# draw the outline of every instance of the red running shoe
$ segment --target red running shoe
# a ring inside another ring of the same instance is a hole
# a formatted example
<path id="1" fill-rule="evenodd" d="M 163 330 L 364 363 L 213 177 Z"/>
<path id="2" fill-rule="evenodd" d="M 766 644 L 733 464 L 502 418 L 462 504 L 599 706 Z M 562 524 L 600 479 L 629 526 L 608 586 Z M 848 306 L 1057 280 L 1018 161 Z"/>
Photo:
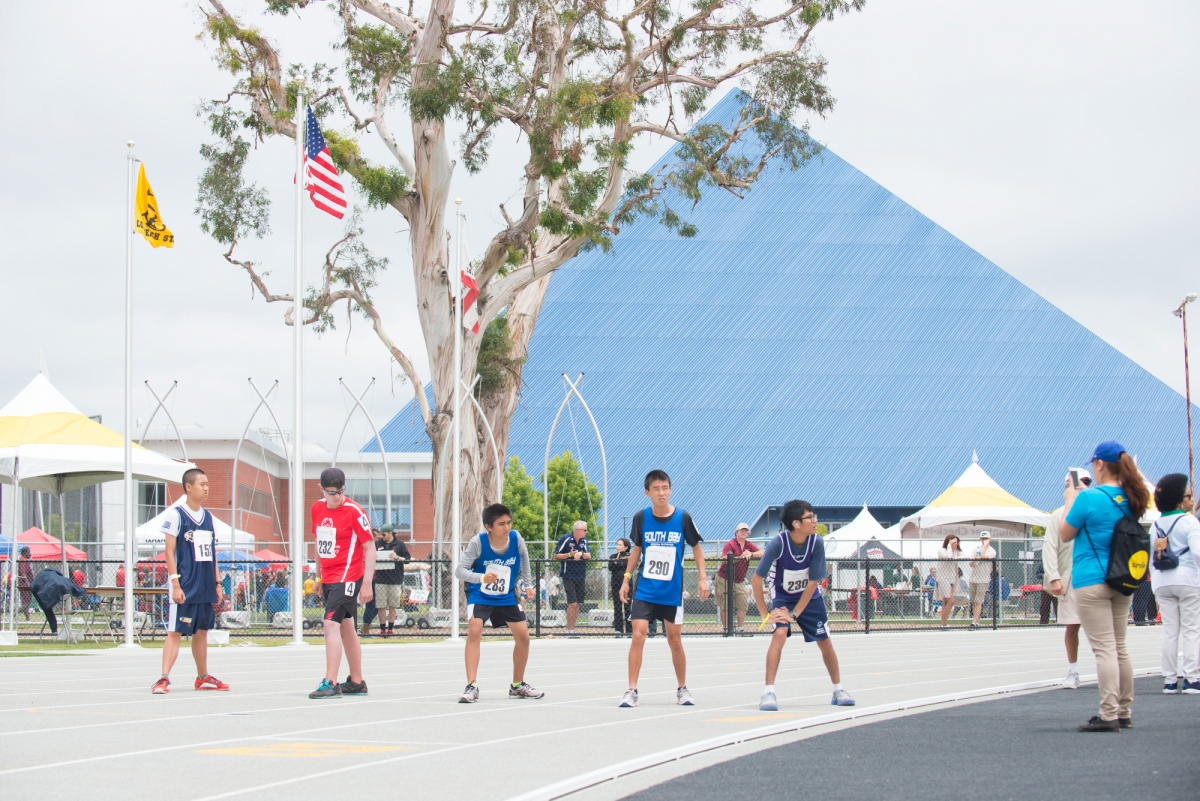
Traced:
<path id="1" fill-rule="evenodd" d="M 195 681 L 194 686 L 196 690 L 210 690 L 229 691 L 230 685 L 222 682 L 210 674 L 202 679 L 198 677 Z"/>
<path id="2" fill-rule="evenodd" d="M 167 677 L 161 677 L 152 687 L 151 694 L 167 694 L 171 691 L 169 689 L 170 681 Z"/>

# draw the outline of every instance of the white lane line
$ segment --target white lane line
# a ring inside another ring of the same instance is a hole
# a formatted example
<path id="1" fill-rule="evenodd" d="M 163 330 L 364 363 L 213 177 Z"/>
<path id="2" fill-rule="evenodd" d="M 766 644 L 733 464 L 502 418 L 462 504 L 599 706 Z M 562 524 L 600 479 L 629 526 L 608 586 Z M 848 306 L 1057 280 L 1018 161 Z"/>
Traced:
<path id="1" fill-rule="evenodd" d="M 850 713 L 833 713 L 815 718 L 793 719 L 770 725 L 719 736 L 617 763 L 511 797 L 506 801 L 553 801 L 579 791 L 641 771 L 703 753 L 734 745 L 834 723 L 898 712 L 917 710 L 925 707 L 1027 691 L 1050 689 L 1060 685 L 1060 679 L 1036 681 L 910 700 L 862 708 L 856 708 Z M 1135 677 L 1158 675 L 1159 667 L 1135 670 Z M 1091 681 L 1096 679 L 1095 673 L 1081 678 Z"/>
<path id="2" fill-rule="evenodd" d="M 59 731 L 69 731 L 148 723 L 162 723 L 231 715 L 229 709 L 192 715 L 169 715 L 95 723 L 83 723 L 54 727 L 0 731 L 0 737 L 34 735 Z M 998 677 L 1012 673 L 1026 673 L 1032 660 L 1010 660 L 1006 662 L 993 662 L 991 674 Z M 27 706 L 3 711 L 74 709 L 93 706 L 118 704 L 130 707 L 130 701 L 108 701 L 108 703 L 82 704 L 66 704 L 58 706 Z M 624 686 L 624 680 L 620 679 L 591 680 L 545 685 L 547 689 L 565 689 L 581 686 L 611 685 Z M 393 704 L 405 701 L 440 700 L 450 697 L 451 693 L 440 692 L 422 695 L 410 695 L 400 698 L 376 698 L 377 703 Z M 919 686 L 935 682 L 930 680 L 891 684 L 876 686 L 860 682 L 856 692 L 870 692 L 877 689 Z M 256 716 L 309 708 L 311 704 L 299 706 L 282 706 L 245 710 Z M 718 689 L 758 685 L 756 681 L 734 683 L 722 682 L 712 686 L 707 683 L 692 683 L 693 689 Z M 276 691 L 268 693 L 239 693 L 235 698 L 242 699 L 265 698 L 274 695 L 293 695 L 302 691 Z M 790 673 L 802 681 L 806 675 L 802 675 L 807 668 L 794 663 L 783 670 L 780 683 L 784 683 Z M 645 670 L 642 683 L 653 683 L 657 677 L 664 677 L 672 671 L 671 666 L 660 667 L 660 674 L 656 676 Z M 907 670 L 890 669 L 886 670 L 875 670 L 870 674 L 858 675 L 883 675 L 894 676 L 907 673 Z M 964 670 L 970 668 L 971 664 L 946 663 L 943 667 L 947 670 Z M 398 682 L 382 683 L 384 687 L 413 687 L 413 683 L 402 681 Z M 162 699 L 140 699 L 132 702 L 140 705 L 157 703 L 163 707 Z M 600 670 L 585 672 L 575 670 L 570 674 L 575 677 L 583 677 Z M 893 663 L 880 662 L 872 664 L 871 668 L 881 668 Z M 185 695 L 184 700 L 199 700 L 195 695 Z M 918 662 L 918 669 L 925 670 L 924 660 Z M 997 668 L 1019 668 L 1003 673 Z M 652 692 L 643 695 L 666 694 L 668 691 Z M 222 695 L 221 699 L 233 699 L 235 695 Z M 604 675 L 612 674 L 612 670 L 603 670 Z M 434 681 L 416 682 L 417 686 Z M 703 676 L 701 682 L 706 681 Z"/>

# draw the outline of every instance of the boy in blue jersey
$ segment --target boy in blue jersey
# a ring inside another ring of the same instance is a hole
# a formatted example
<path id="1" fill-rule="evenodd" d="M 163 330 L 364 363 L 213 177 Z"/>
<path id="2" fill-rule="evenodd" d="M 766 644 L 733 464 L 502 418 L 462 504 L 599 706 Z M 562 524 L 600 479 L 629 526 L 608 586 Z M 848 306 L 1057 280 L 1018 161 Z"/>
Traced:
<path id="1" fill-rule="evenodd" d="M 506 624 L 514 637 L 513 678 L 508 694 L 510 698 L 542 698 L 545 693 L 524 682 L 524 672 L 528 661 L 530 642 L 526 617 L 516 598 L 515 591 L 519 585 L 528 601 L 534 597 L 528 553 L 525 542 L 519 533 L 512 529 L 512 513 L 505 505 L 497 503 L 484 508 L 482 515 L 485 532 L 472 538 L 463 552 L 455 569 L 454 577 L 467 585 L 468 636 L 465 646 L 465 660 L 468 683 L 458 703 L 475 703 L 479 698 L 479 689 L 476 682 L 484 622 L 490 621 L 494 629 Z"/>
<path id="2" fill-rule="evenodd" d="M 182 636 L 191 635 L 191 651 L 198 671 L 194 686 L 196 690 L 229 690 L 229 686 L 207 672 L 207 631 L 215 627 L 215 606 L 221 603 L 224 595 L 216 570 L 213 516 L 202 505 L 209 493 L 208 479 L 202 470 L 193 467 L 185 472 L 182 479 L 186 502 L 171 508 L 163 523 L 162 532 L 165 536 L 165 560 L 170 582 L 168 590 L 170 598 L 168 629 L 162 655 L 162 675 L 152 688 L 152 694 L 169 694 L 169 674 L 178 656 Z"/>
<path id="3" fill-rule="evenodd" d="M 635 514 L 631 521 L 630 539 L 632 544 L 628 565 L 620 591 L 621 602 L 630 603 L 632 637 L 628 661 L 629 686 L 618 706 L 625 708 L 638 706 L 638 682 L 646 637 L 652 620 L 662 621 L 678 683 L 675 701 L 681 705 L 694 705 L 694 700 L 686 685 L 686 660 L 681 637 L 683 614 L 682 595 L 683 563 L 685 546 L 692 546 L 699 577 L 698 589 L 700 602 L 707 600 L 709 593 L 700 536 L 690 514 L 669 504 L 672 489 L 669 476 L 663 470 L 652 470 L 644 479 L 645 494 L 651 499 L 651 506 Z M 635 591 L 630 602 L 630 578 L 638 569 L 641 561 L 641 570 Z"/>
<path id="4" fill-rule="evenodd" d="M 819 583 L 828 576 L 823 539 L 817 533 L 818 519 L 813 507 L 805 501 L 791 500 L 782 508 L 781 521 L 785 529 L 768 543 L 752 581 L 755 600 L 764 623 L 773 622 L 776 627 L 766 656 L 766 686 L 758 707 L 764 711 L 776 711 L 778 707 L 774 684 L 783 648 L 791 634 L 791 624 L 798 624 L 806 642 L 816 642 L 833 685 L 831 705 L 854 706 L 856 701 L 842 688 L 837 655 L 829 638 L 825 604 L 819 590 Z M 773 591 L 770 613 L 764 597 L 764 580 L 769 580 Z"/>

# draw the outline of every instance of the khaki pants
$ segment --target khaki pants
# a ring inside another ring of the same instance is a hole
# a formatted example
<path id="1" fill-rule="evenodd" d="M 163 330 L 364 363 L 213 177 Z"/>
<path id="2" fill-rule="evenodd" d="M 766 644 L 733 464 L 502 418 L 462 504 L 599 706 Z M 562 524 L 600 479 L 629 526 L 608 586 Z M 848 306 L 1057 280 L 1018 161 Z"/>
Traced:
<path id="1" fill-rule="evenodd" d="M 1134 694 L 1133 670 L 1126 647 L 1126 630 L 1132 597 L 1123 595 L 1102 583 L 1074 590 L 1076 606 L 1083 630 L 1096 659 L 1100 698 L 1099 717 L 1106 721 L 1131 717 L 1131 706 Z"/>

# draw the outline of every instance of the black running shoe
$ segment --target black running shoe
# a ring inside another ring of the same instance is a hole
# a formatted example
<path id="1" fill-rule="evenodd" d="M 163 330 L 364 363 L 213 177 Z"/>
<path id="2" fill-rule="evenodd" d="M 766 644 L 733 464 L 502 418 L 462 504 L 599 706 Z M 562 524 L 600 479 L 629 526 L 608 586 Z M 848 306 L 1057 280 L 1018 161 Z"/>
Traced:
<path id="1" fill-rule="evenodd" d="M 339 687 L 342 695 L 353 696 L 364 696 L 368 694 L 368 689 L 364 678 L 363 682 L 354 683 L 348 675 L 346 681 L 340 684 Z"/>
<path id="2" fill-rule="evenodd" d="M 1084 732 L 1120 732 L 1120 725 L 1118 720 L 1105 721 L 1098 716 L 1092 716 L 1087 723 L 1077 726 L 1077 731 Z"/>

